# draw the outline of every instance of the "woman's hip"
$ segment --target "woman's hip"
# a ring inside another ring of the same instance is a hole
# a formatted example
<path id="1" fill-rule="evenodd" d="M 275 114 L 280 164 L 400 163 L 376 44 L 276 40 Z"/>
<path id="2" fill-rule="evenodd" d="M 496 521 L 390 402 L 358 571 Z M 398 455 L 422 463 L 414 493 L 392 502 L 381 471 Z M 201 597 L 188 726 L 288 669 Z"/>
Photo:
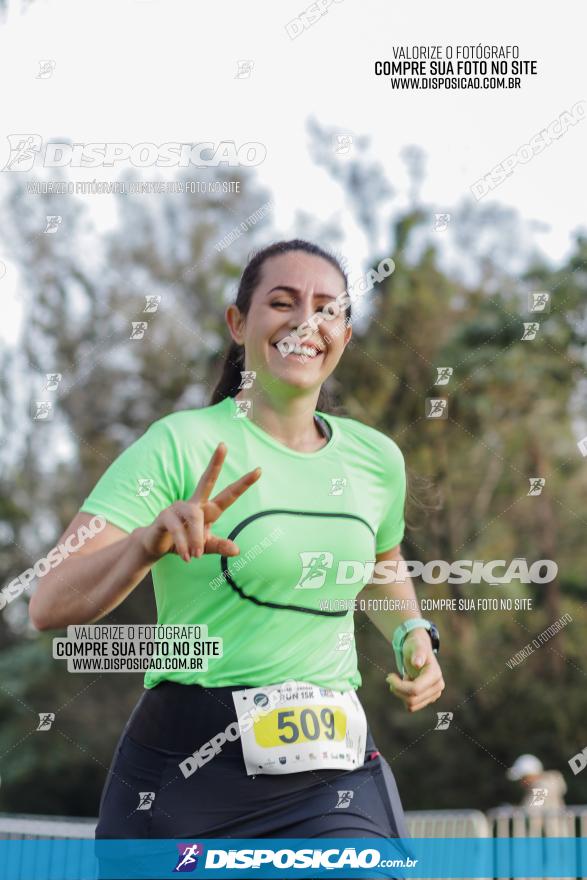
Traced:
<path id="1" fill-rule="evenodd" d="M 158 687 L 145 693 L 135 708 L 118 743 L 102 795 L 96 836 L 106 838 L 158 837 L 162 838 L 225 837 L 407 836 L 401 804 L 393 776 L 387 763 L 378 753 L 368 726 L 362 763 L 353 769 L 320 769 L 252 775 L 247 774 L 240 739 L 227 740 L 217 754 L 186 777 L 181 765 L 207 740 L 233 723 L 236 716 L 230 688 L 190 691 L 191 686 Z"/>

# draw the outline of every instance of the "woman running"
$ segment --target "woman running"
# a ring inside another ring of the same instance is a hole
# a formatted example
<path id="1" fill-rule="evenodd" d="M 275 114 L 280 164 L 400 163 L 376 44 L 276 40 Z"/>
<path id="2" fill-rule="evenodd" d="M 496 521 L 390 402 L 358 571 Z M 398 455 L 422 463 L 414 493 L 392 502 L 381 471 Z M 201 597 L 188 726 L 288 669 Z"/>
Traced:
<path id="1" fill-rule="evenodd" d="M 375 745 L 355 690 L 361 685 L 353 636 L 353 599 L 406 599 L 404 612 L 381 611 L 371 601 L 366 612 L 387 640 L 400 670 L 387 676 L 390 689 L 413 712 L 437 700 L 445 686 L 436 658 L 437 634 L 433 624 L 420 618 L 412 583 L 370 583 L 373 562 L 399 561 L 404 528 L 405 474 L 402 453 L 390 437 L 355 420 L 328 414 L 322 386 L 335 369 L 352 334 L 347 275 L 335 257 L 309 242 L 297 240 L 276 243 L 257 253 L 244 269 L 235 302 L 225 314 L 232 340 L 221 376 L 207 407 L 171 413 L 157 421 L 109 466 L 60 540 L 100 515 L 108 525 L 41 581 L 30 603 L 30 620 L 41 630 L 99 621 L 119 606 L 151 570 L 156 597 L 158 625 L 169 627 L 201 626 L 203 640 L 218 647 L 194 660 L 194 668 L 148 669 L 144 690 L 120 737 L 102 793 L 97 838 L 151 838 L 408 837 L 393 773 Z"/>

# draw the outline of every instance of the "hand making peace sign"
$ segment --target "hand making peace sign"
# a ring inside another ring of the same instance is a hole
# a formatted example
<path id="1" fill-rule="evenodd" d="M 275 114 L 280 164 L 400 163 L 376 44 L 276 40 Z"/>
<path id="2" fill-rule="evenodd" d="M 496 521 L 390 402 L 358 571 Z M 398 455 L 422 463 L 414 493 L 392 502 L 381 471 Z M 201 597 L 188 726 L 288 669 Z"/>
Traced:
<path id="1" fill-rule="evenodd" d="M 257 467 L 226 487 L 211 500 L 209 498 L 220 472 L 227 453 L 227 446 L 221 442 L 217 447 L 192 496 L 188 501 L 177 501 L 162 511 L 150 526 L 146 527 L 141 536 L 141 542 L 147 556 L 154 562 L 171 551 L 189 563 L 191 556 L 198 558 L 206 552 L 229 556 L 239 555 L 240 551 L 235 542 L 215 536 L 210 529 L 211 524 L 261 476 L 261 468 Z"/>

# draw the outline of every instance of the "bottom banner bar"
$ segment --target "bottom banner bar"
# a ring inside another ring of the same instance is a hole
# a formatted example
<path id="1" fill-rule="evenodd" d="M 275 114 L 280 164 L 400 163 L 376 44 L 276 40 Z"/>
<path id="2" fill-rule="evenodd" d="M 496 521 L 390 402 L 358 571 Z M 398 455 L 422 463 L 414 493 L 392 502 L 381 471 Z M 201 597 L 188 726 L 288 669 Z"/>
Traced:
<path id="1" fill-rule="evenodd" d="M 491 838 L 361 839 L 204 839 L 196 840 L 162 839 L 132 840 L 22 839 L 0 840 L 0 880 L 161 880 L 183 874 L 221 878 L 245 877 L 256 878 L 370 878 L 410 878 L 414 880 L 434 880 L 438 878 L 495 878 L 587 878 L 587 840 L 578 838 L 531 838 L 497 839 Z"/>

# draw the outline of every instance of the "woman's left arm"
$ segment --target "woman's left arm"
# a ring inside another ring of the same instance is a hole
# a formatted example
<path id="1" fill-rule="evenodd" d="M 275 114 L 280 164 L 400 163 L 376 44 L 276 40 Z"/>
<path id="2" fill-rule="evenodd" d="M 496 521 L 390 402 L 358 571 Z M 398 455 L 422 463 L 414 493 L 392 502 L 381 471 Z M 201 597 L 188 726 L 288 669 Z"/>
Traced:
<path id="1" fill-rule="evenodd" d="M 421 627 L 413 630 L 405 637 L 403 645 L 403 657 L 406 674 L 404 680 L 395 672 L 389 674 L 386 679 L 392 692 L 403 701 L 409 712 L 415 712 L 436 701 L 440 696 L 445 686 L 441 670 L 432 648 L 431 640 L 427 630 Z M 421 617 L 413 583 L 409 576 L 390 583 L 371 583 L 366 585 L 358 596 L 359 605 L 387 640 L 392 654 L 391 642 L 395 628 L 407 619 Z M 375 557 L 377 562 L 402 562 L 401 544 Z M 393 599 L 400 606 L 399 610 L 387 610 L 377 607 L 381 599 Z"/>

